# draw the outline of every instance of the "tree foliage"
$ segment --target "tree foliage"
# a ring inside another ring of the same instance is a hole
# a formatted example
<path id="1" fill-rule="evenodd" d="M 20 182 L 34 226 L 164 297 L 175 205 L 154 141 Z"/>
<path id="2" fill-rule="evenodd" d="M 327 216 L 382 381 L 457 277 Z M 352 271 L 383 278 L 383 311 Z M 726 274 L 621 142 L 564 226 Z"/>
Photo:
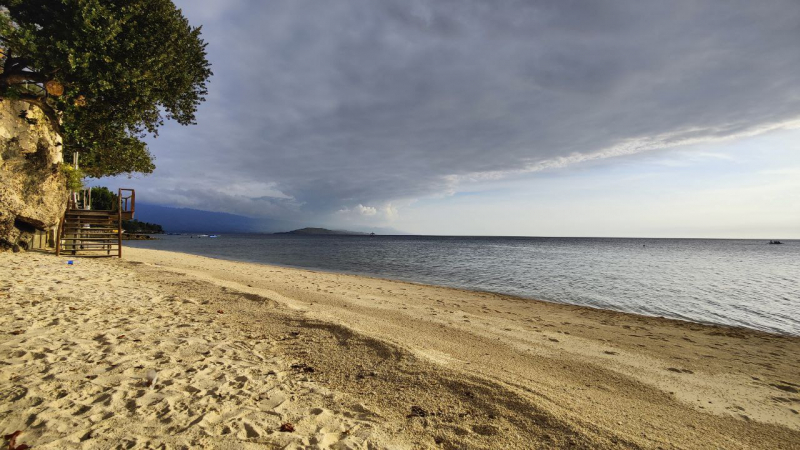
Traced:
<path id="1" fill-rule="evenodd" d="M 158 224 L 143 222 L 134 219 L 129 221 L 123 221 L 122 225 L 124 230 L 129 233 L 136 233 L 159 234 L 164 232 L 164 231 L 162 226 Z"/>
<path id="2" fill-rule="evenodd" d="M 91 208 L 95 210 L 117 210 L 119 207 L 118 195 L 105 187 L 91 187 Z"/>
<path id="3" fill-rule="evenodd" d="M 7 8 L 0 15 L 0 38 L 2 70 L 0 77 L 0 97 L 20 99 L 41 107 L 63 134 L 66 155 L 80 150 L 85 172 L 94 177 L 133 172 L 150 173 L 154 168 L 152 157 L 142 139 L 148 134 L 157 135 L 158 128 L 167 120 L 174 120 L 183 125 L 195 124 L 195 111 L 207 94 L 207 82 L 211 73 L 199 27 L 192 27 L 171 0 L 0 0 L 0 6 Z"/>
<path id="4" fill-rule="evenodd" d="M 83 181 L 84 173 L 79 169 L 75 169 L 73 166 L 66 164 L 61 163 L 60 167 L 61 171 L 65 178 L 66 186 L 69 191 L 77 191 L 83 188 Z"/>

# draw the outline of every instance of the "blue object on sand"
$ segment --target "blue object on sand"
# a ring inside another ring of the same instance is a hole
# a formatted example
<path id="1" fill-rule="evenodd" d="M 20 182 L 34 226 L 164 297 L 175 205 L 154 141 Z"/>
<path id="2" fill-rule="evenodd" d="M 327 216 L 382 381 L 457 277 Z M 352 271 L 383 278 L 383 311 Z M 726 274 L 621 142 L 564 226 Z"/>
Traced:
<path id="1" fill-rule="evenodd" d="M 69 265 L 73 265 L 73 261 L 72 260 L 68 260 L 67 263 Z"/>

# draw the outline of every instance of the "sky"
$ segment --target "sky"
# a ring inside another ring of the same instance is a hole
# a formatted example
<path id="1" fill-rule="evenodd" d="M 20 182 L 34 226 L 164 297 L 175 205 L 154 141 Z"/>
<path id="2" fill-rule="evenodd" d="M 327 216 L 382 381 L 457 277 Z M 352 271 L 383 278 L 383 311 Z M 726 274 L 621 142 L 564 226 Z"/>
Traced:
<path id="1" fill-rule="evenodd" d="M 99 180 L 98 184 L 136 188 L 138 201 L 333 228 L 452 235 L 800 238 L 800 3 L 795 0 L 637 1 L 375 0 L 176 0 L 193 25 L 201 25 L 213 71 L 207 101 L 200 106 L 194 127 L 167 124 L 149 144 L 158 169 L 151 175 Z"/>

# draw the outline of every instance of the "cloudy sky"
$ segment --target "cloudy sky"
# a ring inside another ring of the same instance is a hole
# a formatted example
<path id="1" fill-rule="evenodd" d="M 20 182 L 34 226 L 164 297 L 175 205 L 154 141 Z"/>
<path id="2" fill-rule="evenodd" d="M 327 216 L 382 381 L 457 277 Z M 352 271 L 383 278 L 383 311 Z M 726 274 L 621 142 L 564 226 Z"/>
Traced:
<path id="1" fill-rule="evenodd" d="M 645 1 L 384 0 L 176 0 L 193 25 L 202 25 L 214 71 L 208 101 L 201 106 L 196 127 L 167 126 L 150 143 L 158 168 L 153 175 L 101 182 L 135 187 L 140 201 L 340 228 L 390 228 L 412 233 L 506 235 L 800 238 L 800 3 L 795 0 Z"/>

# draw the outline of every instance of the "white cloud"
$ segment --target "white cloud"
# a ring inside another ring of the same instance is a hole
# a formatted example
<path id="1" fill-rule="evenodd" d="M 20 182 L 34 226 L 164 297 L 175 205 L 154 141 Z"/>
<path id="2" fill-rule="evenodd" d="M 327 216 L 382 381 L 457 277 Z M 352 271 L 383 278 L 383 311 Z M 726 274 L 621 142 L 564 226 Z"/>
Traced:
<path id="1" fill-rule="evenodd" d="M 357 210 L 361 215 L 366 216 L 373 216 L 377 214 L 377 209 L 373 207 L 365 206 L 364 206 L 360 204 L 357 206 Z"/>
<path id="2" fill-rule="evenodd" d="M 348 222 L 362 222 L 374 225 L 388 225 L 399 216 L 398 208 L 389 203 L 381 206 L 370 206 L 359 204 L 352 207 L 341 208 L 333 214 L 334 220 L 344 220 Z"/>

